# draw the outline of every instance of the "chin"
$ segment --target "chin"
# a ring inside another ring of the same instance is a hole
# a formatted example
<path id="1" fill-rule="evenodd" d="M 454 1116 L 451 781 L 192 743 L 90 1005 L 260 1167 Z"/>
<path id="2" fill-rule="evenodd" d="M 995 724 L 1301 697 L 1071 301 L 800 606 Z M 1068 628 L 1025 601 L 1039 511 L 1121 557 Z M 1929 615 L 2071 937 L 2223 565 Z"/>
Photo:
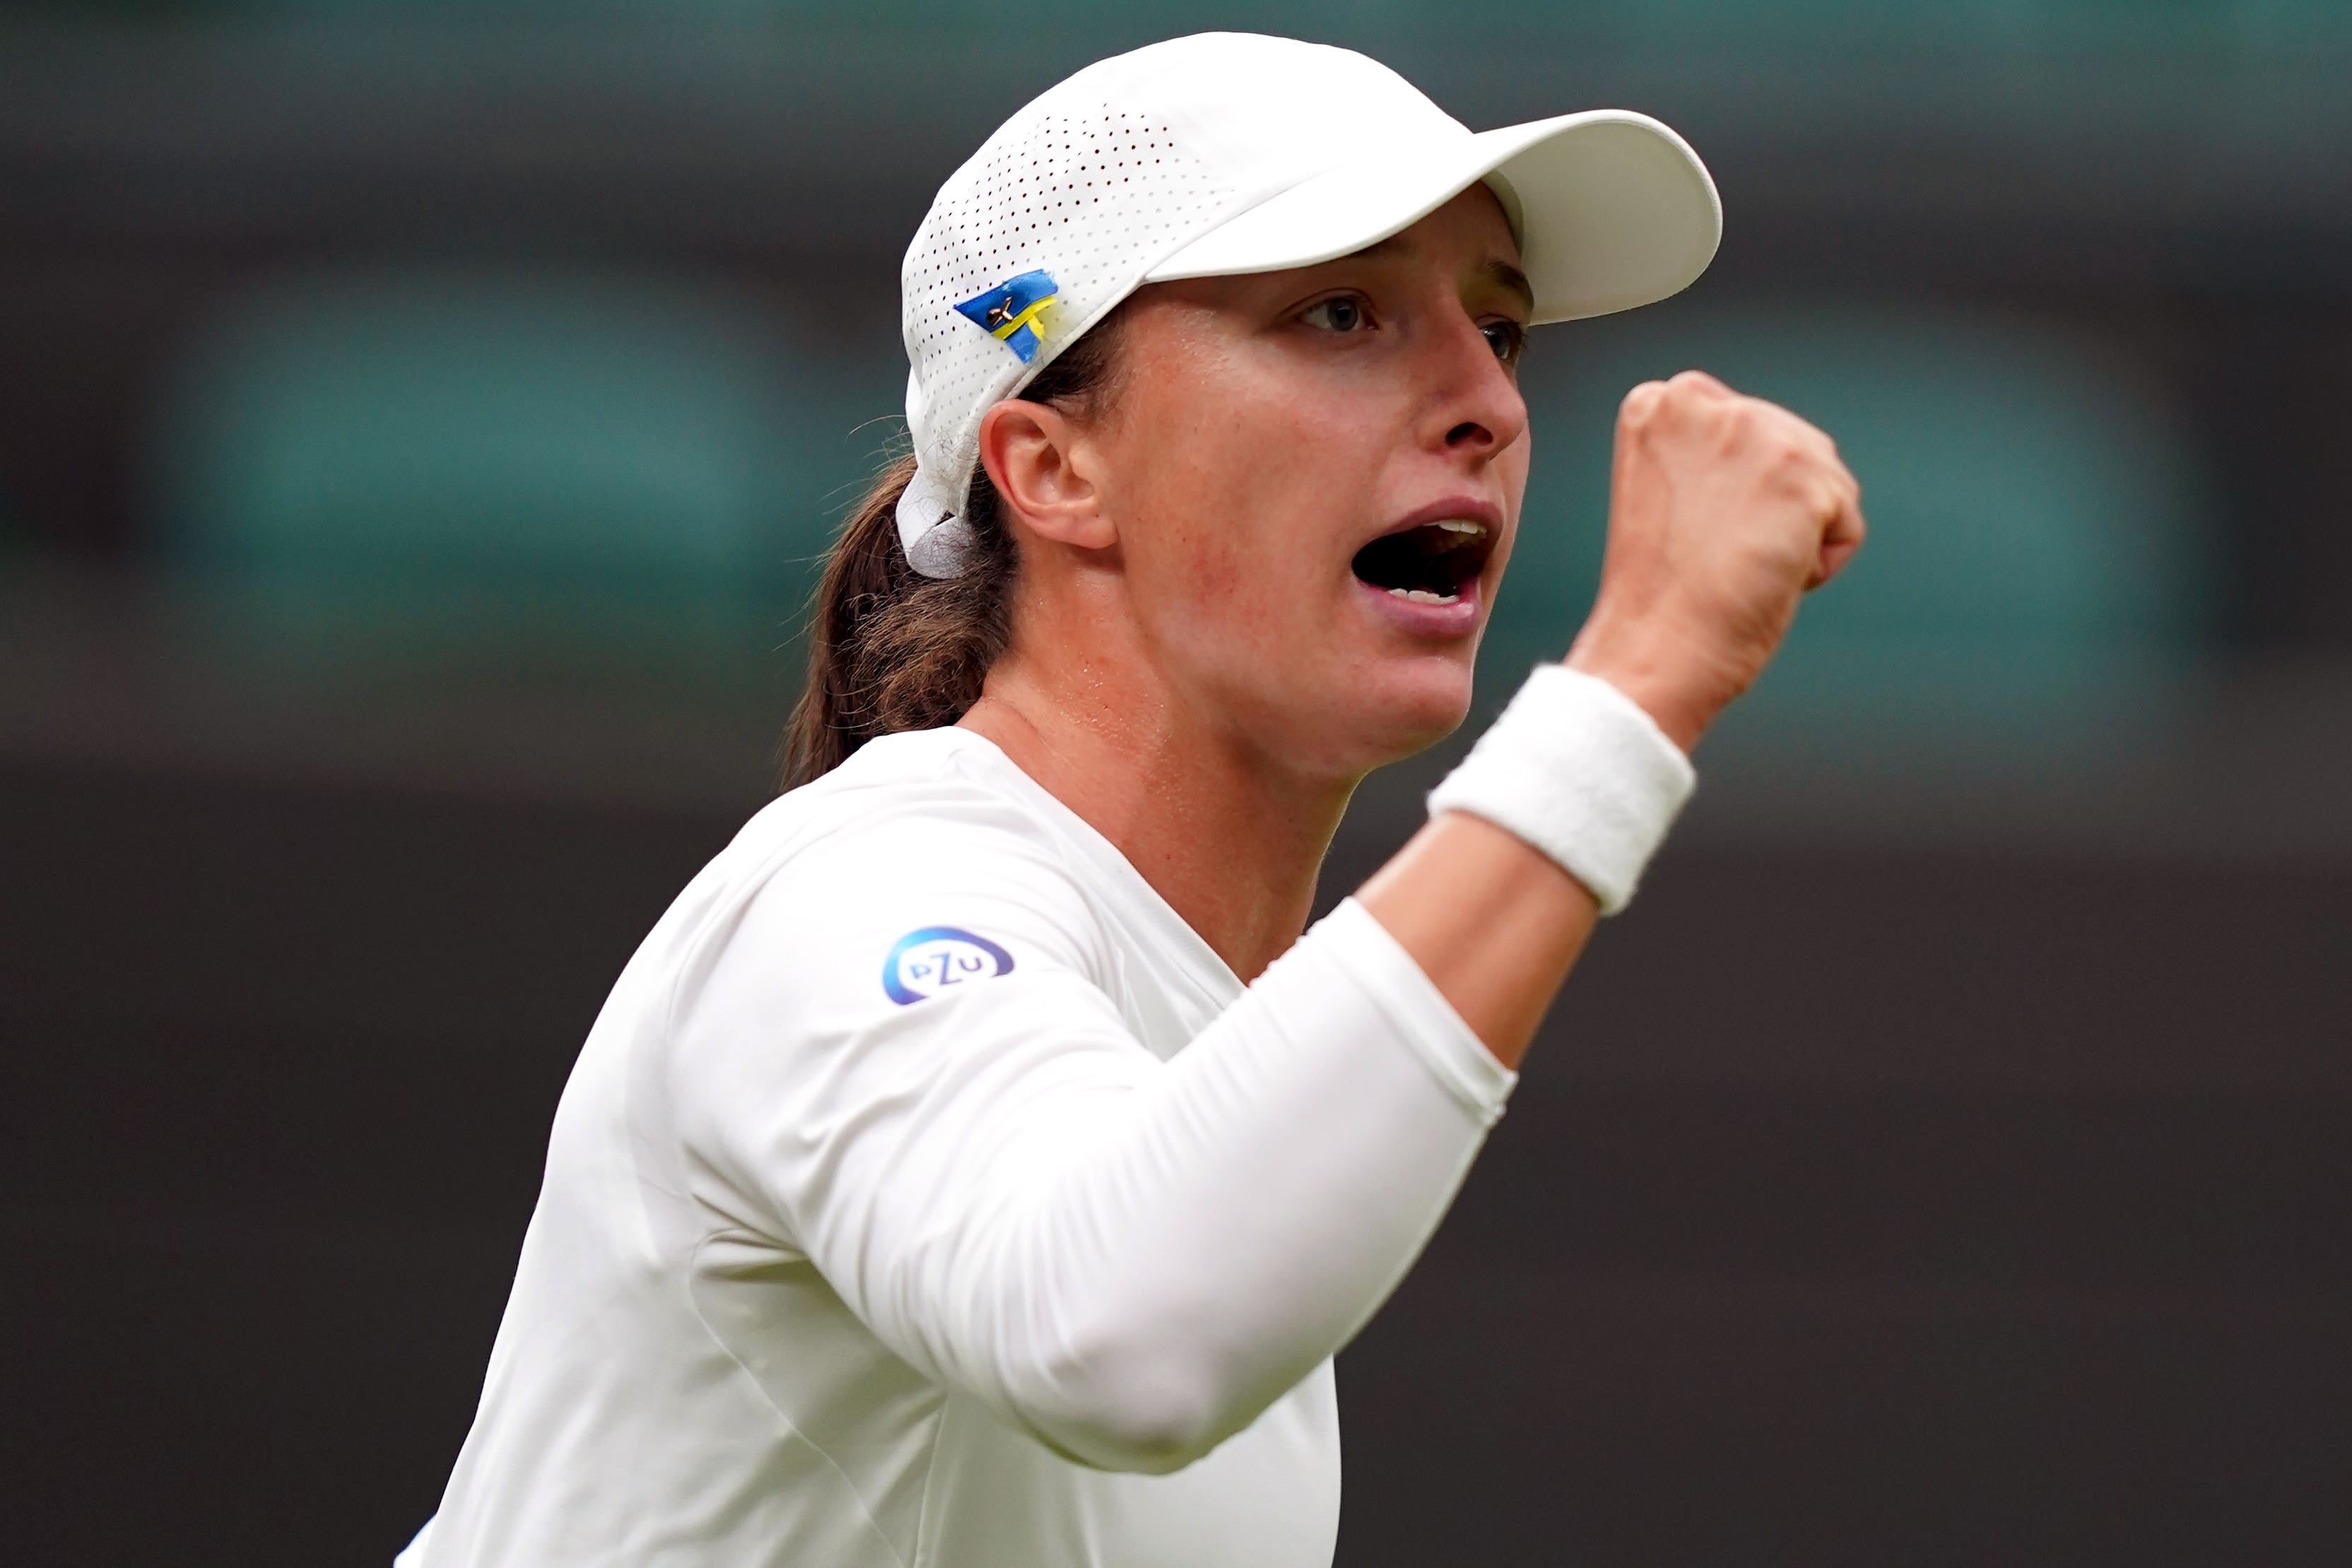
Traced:
<path id="1" fill-rule="evenodd" d="M 1468 658 L 1421 656 L 1387 662 L 1378 679 L 1354 682 L 1335 705 L 1347 713 L 1355 771 L 1365 771 L 1409 758 L 1444 740 L 1462 725 L 1470 711 L 1473 684 Z"/>

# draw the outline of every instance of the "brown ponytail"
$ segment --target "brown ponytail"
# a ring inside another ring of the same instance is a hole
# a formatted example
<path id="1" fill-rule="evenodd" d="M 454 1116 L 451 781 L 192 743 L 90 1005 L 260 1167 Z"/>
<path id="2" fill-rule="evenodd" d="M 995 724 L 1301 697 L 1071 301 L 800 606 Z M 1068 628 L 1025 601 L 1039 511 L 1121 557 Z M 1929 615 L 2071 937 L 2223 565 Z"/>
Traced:
<path id="1" fill-rule="evenodd" d="M 896 504 L 915 473 L 913 455 L 891 460 L 845 521 L 834 542 L 811 607 L 805 685 L 785 734 L 782 785 L 787 790 L 822 777 L 878 735 L 953 725 L 978 699 L 985 674 L 1007 645 L 1018 552 L 984 467 L 976 469 L 962 517 L 971 531 L 961 576 L 932 580 L 914 571 L 898 542 Z M 1019 395 L 1087 416 L 1110 390 L 1118 311 L 1115 310 L 1060 353 Z"/>

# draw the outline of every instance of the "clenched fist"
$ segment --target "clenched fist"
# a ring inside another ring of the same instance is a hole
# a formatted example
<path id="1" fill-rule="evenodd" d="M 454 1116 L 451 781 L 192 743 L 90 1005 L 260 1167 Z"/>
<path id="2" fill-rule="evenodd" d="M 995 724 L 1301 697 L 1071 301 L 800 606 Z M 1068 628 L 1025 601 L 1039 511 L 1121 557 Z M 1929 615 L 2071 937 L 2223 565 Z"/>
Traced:
<path id="1" fill-rule="evenodd" d="M 1695 371 L 1634 387 L 1622 405 L 1615 442 L 1611 515 L 1600 594 L 1566 662 L 1608 680 L 1638 702 L 1686 752 L 1715 716 L 1754 681 L 1785 634 L 1801 594 L 1833 577 L 1861 545 L 1864 531 L 1856 482 L 1825 434 L 1794 414 Z"/>

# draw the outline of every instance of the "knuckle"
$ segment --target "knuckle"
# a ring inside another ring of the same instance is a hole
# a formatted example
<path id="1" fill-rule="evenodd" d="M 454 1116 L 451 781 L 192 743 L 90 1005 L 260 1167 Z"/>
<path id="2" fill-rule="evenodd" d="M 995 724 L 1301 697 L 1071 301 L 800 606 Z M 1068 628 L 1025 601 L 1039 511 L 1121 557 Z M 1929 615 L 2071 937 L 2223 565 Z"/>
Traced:
<path id="1" fill-rule="evenodd" d="M 1819 466 L 1805 444 L 1784 430 L 1771 430 L 1762 437 L 1765 459 L 1776 474 L 1791 483 L 1803 484 L 1810 488 L 1819 474 Z"/>
<path id="2" fill-rule="evenodd" d="M 1644 423 L 1652 418 L 1668 390 L 1666 384 L 1654 380 L 1642 382 L 1630 389 L 1622 402 L 1620 412 L 1621 419 L 1630 424 Z"/>
<path id="3" fill-rule="evenodd" d="M 1793 432 L 1808 443 L 1824 450 L 1834 450 L 1834 444 L 1827 433 L 1815 423 L 1791 410 L 1780 408 L 1777 411 L 1782 415 Z"/>
<path id="4" fill-rule="evenodd" d="M 1709 380 L 1701 371 L 1685 370 L 1658 383 L 1660 406 L 1678 416 L 1686 417 L 1707 402 Z"/>

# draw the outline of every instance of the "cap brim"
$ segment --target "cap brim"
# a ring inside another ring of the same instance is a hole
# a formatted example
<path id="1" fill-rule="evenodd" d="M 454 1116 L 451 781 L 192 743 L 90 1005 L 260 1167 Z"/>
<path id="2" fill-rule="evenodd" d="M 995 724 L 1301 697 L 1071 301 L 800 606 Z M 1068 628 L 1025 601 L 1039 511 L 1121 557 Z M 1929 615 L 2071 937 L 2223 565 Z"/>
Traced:
<path id="1" fill-rule="evenodd" d="M 1720 200 L 1706 169 L 1685 141 L 1664 123 L 1633 111 L 1601 110 L 1562 116 L 1398 152 L 1391 148 L 1328 170 L 1259 204 L 1194 240 L 1148 272 L 1145 281 L 1275 271 L 1336 259 L 1400 233 L 1482 179 L 1497 188 L 1518 232 L 1522 266 L 1534 289 L 1534 323 L 1597 316 L 1654 302 L 1680 291 L 1701 275 L 1716 252 L 1721 231 Z"/>

